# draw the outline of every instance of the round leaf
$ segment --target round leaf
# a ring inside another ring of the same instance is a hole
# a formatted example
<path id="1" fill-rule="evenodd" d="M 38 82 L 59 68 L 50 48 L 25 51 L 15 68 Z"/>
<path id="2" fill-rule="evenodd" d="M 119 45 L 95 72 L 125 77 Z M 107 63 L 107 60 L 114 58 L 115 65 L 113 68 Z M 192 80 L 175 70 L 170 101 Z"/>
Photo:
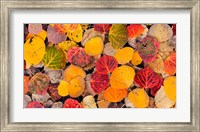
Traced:
<path id="1" fill-rule="evenodd" d="M 122 47 L 127 43 L 128 39 L 128 32 L 125 25 L 121 24 L 113 24 L 109 32 L 109 34 L 108 38 L 110 42 L 113 47 L 113 48 L 118 49 Z"/>
<path id="2" fill-rule="evenodd" d="M 114 57 L 106 55 L 103 56 L 99 59 L 98 60 L 96 63 L 96 69 L 99 73 L 104 74 L 111 73 L 118 65 L 117 61 Z"/>
<path id="3" fill-rule="evenodd" d="M 133 80 L 135 76 L 135 72 L 133 68 L 129 66 L 124 65 L 116 68 L 115 68 L 110 77 L 110 83 L 112 88 L 121 89 L 126 89 L 132 85 L 133 84 Z"/>
<path id="4" fill-rule="evenodd" d="M 125 98 L 127 95 L 127 89 L 118 89 L 110 87 L 109 87 L 104 91 L 104 95 L 105 99 L 111 102 L 118 102 Z"/>
<path id="5" fill-rule="evenodd" d="M 136 50 L 133 54 L 132 58 L 131 63 L 136 66 L 137 65 L 141 64 L 142 63 L 142 59 L 137 51 Z"/>
<path id="6" fill-rule="evenodd" d="M 176 76 L 170 76 L 166 78 L 165 77 L 164 84 L 164 90 L 166 94 L 166 96 L 170 99 L 174 101 L 176 101 Z"/>
<path id="7" fill-rule="evenodd" d="M 173 53 L 165 60 L 164 65 L 164 69 L 165 73 L 167 73 L 169 75 L 174 75 L 176 72 L 176 52 Z"/>
<path id="8" fill-rule="evenodd" d="M 31 38 L 26 41 L 24 45 L 24 58 L 27 64 L 28 63 L 29 65 L 36 64 L 37 64 L 42 60 L 45 53 L 45 45 L 44 41 L 39 37 L 35 36 Z"/>
<path id="9" fill-rule="evenodd" d="M 125 64 L 129 62 L 132 58 L 134 50 L 133 49 L 129 47 L 124 47 L 126 48 L 118 49 L 114 56 L 118 63 L 121 64 Z"/>
<path id="10" fill-rule="evenodd" d="M 42 61 L 45 66 L 46 67 L 52 69 L 60 69 L 64 68 L 65 64 L 65 58 L 64 53 L 60 50 L 59 50 L 52 46 L 48 46 L 50 47 L 47 47 L 46 52 Z"/>

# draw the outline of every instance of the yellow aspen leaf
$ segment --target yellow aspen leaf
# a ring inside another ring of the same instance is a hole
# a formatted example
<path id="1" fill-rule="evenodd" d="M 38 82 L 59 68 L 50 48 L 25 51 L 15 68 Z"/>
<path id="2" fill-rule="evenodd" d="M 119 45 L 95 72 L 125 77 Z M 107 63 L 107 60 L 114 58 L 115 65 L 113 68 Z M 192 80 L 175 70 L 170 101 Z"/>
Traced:
<path id="1" fill-rule="evenodd" d="M 69 39 L 78 43 L 79 42 L 81 42 L 83 34 L 83 30 L 80 24 L 78 24 L 76 28 L 69 32 L 67 32 L 67 37 L 68 35 Z"/>
<path id="2" fill-rule="evenodd" d="M 74 98 L 78 97 L 79 96 L 84 92 L 85 88 L 85 82 L 83 77 L 79 76 L 75 78 L 70 81 L 70 86 L 68 90 L 69 90 L 69 95 Z"/>
<path id="3" fill-rule="evenodd" d="M 26 41 L 27 40 L 30 38 L 34 37 L 35 36 L 40 37 L 44 42 L 47 36 L 47 32 L 44 30 L 41 31 L 41 32 L 37 34 L 33 34 L 29 33 L 28 34 L 26 37 Z"/>
<path id="4" fill-rule="evenodd" d="M 61 80 L 59 85 L 58 88 L 58 94 L 61 96 L 65 96 L 69 95 L 69 90 L 67 89 L 71 86 L 70 85 L 69 83 L 62 80 Z"/>
<path id="5" fill-rule="evenodd" d="M 94 97 L 91 95 L 87 95 L 89 96 L 84 97 L 82 103 L 83 107 L 86 108 L 97 108 L 97 107 Z"/>
<path id="6" fill-rule="evenodd" d="M 127 89 L 118 89 L 110 87 L 109 87 L 104 91 L 104 95 L 105 99 L 111 102 L 118 102 L 125 98 L 127 95 Z"/>
<path id="7" fill-rule="evenodd" d="M 146 108 L 149 104 L 149 97 L 145 90 L 142 88 L 137 88 L 135 89 L 130 92 L 129 91 L 128 98 L 132 103 L 133 103 L 134 107 L 139 108 Z"/>
<path id="8" fill-rule="evenodd" d="M 45 54 L 45 45 L 44 41 L 39 37 L 35 36 L 31 38 L 26 41 L 24 45 L 24 58 L 26 62 L 27 63 L 31 65 L 35 64 L 33 65 L 35 65 L 39 63 L 43 58 Z"/>
<path id="9" fill-rule="evenodd" d="M 116 60 L 117 60 L 119 64 L 125 64 L 129 62 L 132 58 L 134 50 L 133 49 L 129 47 L 124 47 L 126 48 L 118 49 L 114 56 Z"/>
<path id="10" fill-rule="evenodd" d="M 176 76 L 170 76 L 164 79 L 164 90 L 166 94 L 166 96 L 170 99 L 174 101 L 176 101 Z"/>
<path id="11" fill-rule="evenodd" d="M 103 46 L 104 46 L 102 38 L 98 37 L 94 37 L 96 38 L 93 38 L 87 41 L 85 45 L 85 51 L 88 55 L 92 55 L 93 56 L 101 54 L 103 50 Z"/>
<path id="12" fill-rule="evenodd" d="M 86 74 L 84 70 L 80 67 L 76 66 L 72 64 L 66 69 L 65 68 L 64 75 L 64 79 L 62 79 L 68 82 L 70 81 L 74 78 L 80 76 L 84 78 L 86 77 Z"/>
<path id="13" fill-rule="evenodd" d="M 85 30 L 88 28 L 89 24 L 81 24 L 82 29 Z"/>
<path id="14" fill-rule="evenodd" d="M 161 88 L 156 92 L 155 99 L 155 107 L 158 108 L 170 108 L 175 105 L 175 101 L 172 100 L 167 97 L 165 91 L 164 92 L 164 88 L 162 85 Z"/>
<path id="15" fill-rule="evenodd" d="M 133 80 L 135 76 L 135 71 L 132 67 L 124 65 L 121 66 L 116 68 L 115 68 L 110 77 L 110 81 L 111 87 L 119 89 L 126 89 L 132 85 L 133 84 Z"/>
<path id="16" fill-rule="evenodd" d="M 68 50 L 73 47 L 75 46 L 79 46 L 73 41 L 64 41 L 62 42 L 57 45 L 59 49 L 61 49 L 65 55 L 66 61 L 68 58 Z"/>
<path id="17" fill-rule="evenodd" d="M 135 51 L 133 54 L 132 58 L 131 63 L 136 66 L 142 63 L 142 59 L 139 54 L 138 51 Z"/>

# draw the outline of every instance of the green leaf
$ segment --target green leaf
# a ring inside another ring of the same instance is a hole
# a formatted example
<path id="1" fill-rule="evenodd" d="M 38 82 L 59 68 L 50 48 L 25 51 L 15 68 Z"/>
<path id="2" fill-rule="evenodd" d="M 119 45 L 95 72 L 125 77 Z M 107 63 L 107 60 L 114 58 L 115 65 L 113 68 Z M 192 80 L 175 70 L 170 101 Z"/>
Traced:
<path id="1" fill-rule="evenodd" d="M 113 48 L 118 49 L 122 47 L 127 43 L 128 39 L 128 32 L 125 25 L 123 24 L 113 24 L 109 32 L 109 34 L 108 38 L 110 42 L 113 47 Z"/>
<path id="2" fill-rule="evenodd" d="M 48 47 L 47 46 L 46 53 L 44 56 L 42 61 L 46 68 L 47 67 L 51 69 L 60 69 L 64 68 L 65 64 L 65 58 L 64 53 L 60 50 L 59 50 L 52 46 Z"/>

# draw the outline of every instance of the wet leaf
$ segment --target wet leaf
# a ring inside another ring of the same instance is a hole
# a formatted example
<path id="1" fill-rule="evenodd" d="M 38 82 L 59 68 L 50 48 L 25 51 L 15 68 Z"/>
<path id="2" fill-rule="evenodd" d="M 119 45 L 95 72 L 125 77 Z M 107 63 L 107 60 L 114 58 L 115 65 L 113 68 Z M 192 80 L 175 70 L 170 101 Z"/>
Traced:
<path id="1" fill-rule="evenodd" d="M 134 51 L 133 49 L 129 47 L 124 47 L 126 48 L 118 49 L 114 56 L 118 63 L 121 64 L 125 64 L 129 62 L 132 58 Z"/>
<path id="2" fill-rule="evenodd" d="M 82 68 L 72 64 L 70 66 L 65 69 L 64 74 L 64 80 L 68 82 L 72 80 L 74 78 L 80 76 L 84 78 L 86 77 L 86 73 L 85 72 Z"/>
<path id="3" fill-rule="evenodd" d="M 140 56 L 143 60 L 145 62 L 151 62 L 155 60 L 157 55 L 158 50 L 160 46 L 160 44 L 157 40 L 156 38 L 149 36 L 146 37 L 139 42 L 137 44 L 137 49 Z"/>
<path id="4" fill-rule="evenodd" d="M 98 94 L 102 92 L 104 90 L 109 86 L 109 78 L 107 74 L 101 74 L 97 72 L 94 72 L 92 75 L 90 83 L 91 83 L 91 87 L 94 91 L 94 92 Z"/>
<path id="5" fill-rule="evenodd" d="M 137 88 L 135 89 L 130 92 L 129 92 L 128 96 L 129 100 L 133 103 L 134 107 L 139 108 L 146 108 L 149 104 L 149 97 L 147 93 L 146 93 L 144 89 L 140 88 Z"/>
<path id="6" fill-rule="evenodd" d="M 83 108 L 97 108 L 97 107 L 94 97 L 91 95 L 87 95 L 89 96 L 84 97 L 82 102 Z"/>
<path id="7" fill-rule="evenodd" d="M 93 56 L 98 55 L 102 53 L 104 44 L 103 45 L 103 40 L 99 37 L 96 37 L 92 38 L 85 43 L 85 48 L 84 48 L 86 53 L 89 55 Z"/>
<path id="8" fill-rule="evenodd" d="M 42 58 L 42 61 L 45 66 L 46 67 L 52 69 L 60 69 L 64 68 L 65 64 L 65 58 L 64 53 L 60 50 L 59 50 L 52 46 L 48 47 L 47 47 L 46 51 L 46 55 L 45 53 L 43 60 Z"/>
<path id="9" fill-rule="evenodd" d="M 173 101 L 176 101 L 176 76 L 170 76 L 166 78 L 165 77 L 164 84 L 164 91 L 167 97 Z"/>
<path id="10" fill-rule="evenodd" d="M 163 42 L 169 40 L 172 36 L 173 35 L 172 28 L 167 24 L 153 24 L 150 28 L 148 34 L 149 36 L 153 36 L 157 38 L 159 42 Z"/>
<path id="11" fill-rule="evenodd" d="M 145 67 L 147 68 L 142 69 L 137 72 L 135 77 L 134 79 L 135 83 L 136 83 L 142 88 L 150 88 L 150 89 L 155 87 L 159 87 L 157 86 L 160 85 L 160 79 L 158 75 L 154 72 L 153 71 L 150 67 Z"/>
<path id="12" fill-rule="evenodd" d="M 110 77 L 110 81 L 111 87 L 118 89 L 126 89 L 132 85 L 134 77 L 135 77 L 135 72 L 133 68 L 129 66 L 123 65 L 122 66 L 115 68 Z"/>
<path id="13" fill-rule="evenodd" d="M 50 80 L 48 76 L 49 75 L 44 74 L 40 72 L 38 73 L 37 73 L 31 78 L 29 82 L 30 92 L 34 94 L 39 94 L 43 95 L 47 93 L 47 90 L 49 86 Z"/>
<path id="14" fill-rule="evenodd" d="M 31 65 L 36 64 L 37 64 L 42 60 L 45 53 L 45 45 L 44 41 L 40 38 L 35 36 L 36 37 L 33 37 L 27 40 L 24 45 L 24 58 L 26 62 L 27 63 Z"/>
<path id="15" fill-rule="evenodd" d="M 110 42 L 113 47 L 113 48 L 118 49 L 122 47 L 127 43 L 128 39 L 128 32 L 125 25 L 121 24 L 113 24 L 109 32 L 109 34 L 108 38 Z"/>
<path id="16" fill-rule="evenodd" d="M 83 108 L 83 107 L 78 101 L 74 99 L 69 98 L 64 102 L 63 107 L 64 108 Z"/>
<path id="17" fill-rule="evenodd" d="M 141 64 L 142 63 L 142 59 L 139 54 L 138 51 L 135 51 L 132 56 L 131 63 L 136 66 L 137 65 Z"/>
<path id="18" fill-rule="evenodd" d="M 84 67 L 92 63 L 94 59 L 95 58 L 91 56 L 87 54 L 86 55 L 84 48 L 78 47 L 72 47 L 68 52 L 68 61 L 73 64 L 81 67 Z"/>
<path id="19" fill-rule="evenodd" d="M 109 87 L 104 91 L 104 95 L 105 99 L 111 102 L 118 102 L 125 98 L 127 95 L 127 90 L 125 89 L 118 89 L 110 87 Z"/>
<path id="20" fill-rule="evenodd" d="M 171 54 L 170 55 L 165 61 L 164 64 L 164 69 L 165 73 L 167 73 L 169 75 L 174 75 L 176 72 L 176 52 L 175 52 Z"/>
<path id="21" fill-rule="evenodd" d="M 167 97 L 164 91 L 164 87 L 161 87 L 157 93 L 156 92 L 155 99 L 155 107 L 160 108 L 168 108 L 172 107 L 175 103 L 175 102 Z"/>
<path id="22" fill-rule="evenodd" d="M 97 72 L 101 73 L 102 74 L 106 74 L 110 73 L 118 66 L 118 62 L 117 61 L 114 57 L 106 55 L 103 56 L 99 59 L 98 60 L 96 63 L 96 68 Z"/>
<path id="23" fill-rule="evenodd" d="M 109 28 L 110 29 L 112 25 L 110 24 L 94 24 L 94 30 L 104 34 L 109 32 Z"/>
<path id="24" fill-rule="evenodd" d="M 42 24 L 28 24 L 28 29 L 29 33 L 33 34 L 37 34 L 41 32 L 42 30 Z"/>

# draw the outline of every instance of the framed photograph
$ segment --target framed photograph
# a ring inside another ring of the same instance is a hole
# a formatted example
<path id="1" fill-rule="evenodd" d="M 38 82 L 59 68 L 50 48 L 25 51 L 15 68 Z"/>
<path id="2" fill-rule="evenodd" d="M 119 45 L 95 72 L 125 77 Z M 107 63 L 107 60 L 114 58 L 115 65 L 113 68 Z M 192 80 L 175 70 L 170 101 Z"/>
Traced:
<path id="1" fill-rule="evenodd" d="M 199 109 L 200 70 L 199 66 L 200 62 L 199 55 L 200 50 L 199 15 L 200 1 L 170 1 L 166 0 L 160 1 L 54 1 L 7 1 L 1 0 L 1 95 L 1 131 L 121 131 L 199 131 Z"/>

